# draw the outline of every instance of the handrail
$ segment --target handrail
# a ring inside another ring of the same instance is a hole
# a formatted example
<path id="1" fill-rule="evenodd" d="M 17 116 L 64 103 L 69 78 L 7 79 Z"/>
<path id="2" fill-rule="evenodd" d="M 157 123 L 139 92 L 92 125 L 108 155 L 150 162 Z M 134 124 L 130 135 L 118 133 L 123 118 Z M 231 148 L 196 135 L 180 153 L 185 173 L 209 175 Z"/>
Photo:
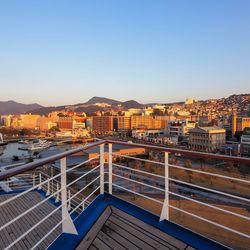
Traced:
<path id="1" fill-rule="evenodd" d="M 2 180 L 24 172 L 36 169 L 38 167 L 42 166 L 60 159 L 89 149 L 97 146 L 101 144 L 105 143 L 105 141 L 99 141 L 87 145 L 85 146 L 74 149 L 61 153 L 42 159 L 17 167 L 13 169 L 8 170 L 1 172 L 0 173 L 0 181 Z"/>
<path id="2" fill-rule="evenodd" d="M 210 153 L 200 152 L 188 150 L 172 148 L 168 147 L 156 146 L 152 145 L 135 143 L 131 143 L 120 141 L 108 140 L 103 141 L 106 143 L 109 143 L 116 144 L 120 145 L 138 147 L 153 150 L 164 152 L 175 153 L 179 153 L 183 155 L 194 156 L 202 158 L 207 158 L 223 160 L 228 161 L 235 161 L 243 163 L 247 163 L 250 164 L 250 158 L 243 157 L 229 156 L 216 154 Z"/>
<path id="3" fill-rule="evenodd" d="M 231 161 L 250 164 L 250 158 L 242 157 L 228 156 L 209 153 L 199 152 L 187 150 L 170 148 L 171 147 L 164 147 L 145 144 L 131 143 L 121 141 L 107 140 L 99 140 L 96 142 L 92 143 L 85 146 L 74 149 L 61 153 L 30 163 L 8 170 L 0 172 L 0 181 L 2 180 L 27 171 L 36 169 L 36 168 L 68 156 L 90 149 L 102 144 L 106 144 L 110 143 L 119 145 L 137 147 L 153 150 L 164 152 L 175 153 L 179 153 L 185 155 L 194 156 L 202 158 L 218 159 L 220 160 Z"/>

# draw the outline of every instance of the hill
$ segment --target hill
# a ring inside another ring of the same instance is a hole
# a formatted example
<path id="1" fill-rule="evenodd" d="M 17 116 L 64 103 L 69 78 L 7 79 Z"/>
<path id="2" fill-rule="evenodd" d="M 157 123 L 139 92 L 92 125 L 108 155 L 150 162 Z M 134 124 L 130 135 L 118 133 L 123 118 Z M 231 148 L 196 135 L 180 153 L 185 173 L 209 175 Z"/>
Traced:
<path id="1" fill-rule="evenodd" d="M 36 103 L 32 104 L 26 104 L 18 103 L 14 101 L 10 100 L 11 101 L 0 101 L 0 113 L 1 115 L 12 114 L 19 114 L 26 113 L 26 112 L 34 110 L 35 109 L 42 108 L 44 107 Z"/>

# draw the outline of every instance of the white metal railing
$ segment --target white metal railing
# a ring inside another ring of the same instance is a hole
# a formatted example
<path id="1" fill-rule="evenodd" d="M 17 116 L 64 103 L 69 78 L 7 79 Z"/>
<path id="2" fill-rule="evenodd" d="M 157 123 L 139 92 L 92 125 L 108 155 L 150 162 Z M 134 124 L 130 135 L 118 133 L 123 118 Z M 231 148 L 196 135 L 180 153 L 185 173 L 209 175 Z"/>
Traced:
<path id="1" fill-rule="evenodd" d="M 32 247 L 32 250 L 45 240 L 50 234 L 52 232 L 60 226 L 62 226 L 62 232 L 77 234 L 74 224 L 70 216 L 74 213 L 80 214 L 80 212 L 84 210 L 89 203 L 89 199 L 99 190 L 101 189 L 101 183 L 99 183 L 93 192 L 89 195 L 82 195 L 82 192 L 88 188 L 91 185 L 95 184 L 100 178 L 100 173 L 81 189 L 78 192 L 71 188 L 73 184 L 87 176 L 94 173 L 99 170 L 100 171 L 101 164 L 84 173 L 74 180 L 68 183 L 67 182 L 67 174 L 72 171 L 92 161 L 101 158 L 98 154 L 97 156 L 87 160 L 69 169 L 66 168 L 66 159 L 65 157 L 60 160 L 61 166 L 60 173 L 53 176 L 52 177 L 42 171 L 38 174 L 21 174 L 17 175 L 10 180 L 1 182 L 12 188 L 16 186 L 23 188 L 27 188 L 24 192 L 19 193 L 0 203 L 0 208 L 7 205 L 7 204 L 15 202 L 15 200 L 24 196 L 30 192 L 37 190 L 43 190 L 46 194 L 43 200 L 19 214 L 0 227 L 0 233 L 21 218 L 28 214 L 33 210 L 41 206 L 49 200 L 55 197 L 55 202 L 62 202 L 55 209 L 38 222 L 31 227 L 24 233 L 15 239 L 12 243 L 5 247 L 5 249 L 9 249 L 19 242 L 23 238 L 28 235 L 31 231 L 36 229 L 40 225 L 51 216 L 60 210 L 61 212 L 61 221 L 57 224 Z M 20 179 L 25 177 L 25 181 Z M 101 190 L 105 190 L 103 186 Z M 12 189 L 8 191 L 15 191 Z M 26 185 L 27 182 L 30 185 Z M 60 181 L 57 179 L 60 178 Z M 102 185 L 104 185 L 103 181 Z"/>
<path id="2" fill-rule="evenodd" d="M 113 176 L 135 183 L 141 185 L 152 188 L 165 193 L 165 197 L 164 202 L 160 201 L 156 199 L 146 195 L 113 183 L 113 186 L 126 191 L 140 196 L 160 204 L 162 204 L 162 210 L 160 220 L 169 219 L 169 208 L 179 211 L 201 220 L 209 223 L 215 226 L 222 228 L 231 232 L 250 239 L 250 235 L 241 232 L 232 228 L 220 224 L 211 220 L 202 217 L 179 208 L 175 206 L 169 204 L 169 196 L 170 194 L 177 197 L 194 202 L 194 203 L 202 205 L 216 210 L 222 212 L 232 215 L 245 220 L 250 221 L 250 217 L 225 209 L 203 202 L 197 200 L 177 193 L 169 191 L 169 181 L 180 183 L 207 191 L 215 193 L 232 198 L 241 200 L 250 204 L 250 199 L 225 192 L 219 191 L 215 189 L 209 188 L 172 178 L 169 177 L 169 168 L 176 168 L 181 169 L 187 171 L 194 172 L 218 178 L 226 179 L 231 181 L 235 181 L 250 185 L 250 180 L 242 179 L 237 178 L 213 173 L 175 165 L 168 163 L 168 153 L 165 152 L 165 159 L 164 163 L 160 162 L 123 155 L 116 154 L 112 154 L 117 157 L 132 159 L 156 164 L 164 166 L 165 170 L 165 174 L 164 176 L 148 172 L 143 170 L 135 169 L 118 164 L 113 164 L 113 166 L 120 168 L 126 171 L 135 172 L 146 175 L 159 178 L 165 180 L 165 189 L 159 188 L 155 186 L 139 181 L 116 174 L 113 173 Z"/>
<path id="3" fill-rule="evenodd" d="M 40 245 L 55 230 L 60 226 L 65 233 L 77 234 L 71 215 L 77 213 L 78 217 L 96 193 L 103 194 L 105 189 L 105 184 L 107 184 L 107 190 L 111 195 L 114 191 L 119 192 L 126 192 L 134 194 L 157 203 L 161 206 L 160 221 L 165 220 L 170 220 L 170 208 L 231 232 L 250 239 L 250 235 L 201 216 L 190 212 L 170 204 L 170 195 L 185 200 L 191 201 L 195 203 L 236 217 L 244 220 L 249 221 L 250 217 L 224 208 L 218 207 L 209 203 L 175 192 L 171 191 L 170 186 L 179 184 L 200 190 L 232 199 L 236 199 L 241 203 L 250 205 L 250 201 L 248 198 L 222 191 L 211 187 L 207 187 L 170 177 L 169 172 L 170 169 L 178 169 L 193 172 L 207 176 L 219 178 L 230 181 L 238 182 L 250 186 L 250 180 L 237 178 L 176 165 L 169 163 L 169 152 L 163 151 L 163 162 L 146 159 L 138 158 L 134 156 L 124 155 L 113 152 L 113 143 L 108 142 L 108 151 L 105 152 L 104 148 L 105 141 L 100 141 L 100 147 L 98 155 L 75 166 L 67 169 L 66 162 L 66 157 L 60 158 L 60 173 L 53 175 L 52 170 L 50 175 L 42 171 L 33 173 L 15 175 L 5 182 L 1 180 L 0 184 L 5 184 L 14 190 L 17 187 L 27 188 L 24 192 L 19 193 L 0 203 L 0 208 L 29 193 L 36 190 L 42 190 L 46 194 L 43 200 L 28 209 L 6 223 L 0 226 L 0 232 L 21 218 L 51 199 L 56 203 L 60 202 L 55 209 L 31 227 L 24 233 L 15 239 L 6 249 L 9 249 L 55 213 L 60 211 L 61 217 L 60 222 L 55 225 L 44 235 L 36 243 L 32 248 L 33 249 Z M 158 165 L 158 167 L 163 168 L 163 175 L 149 172 L 144 169 L 137 169 L 122 165 L 122 164 L 114 161 L 120 158 L 125 158 Z M 98 160 L 99 164 L 87 171 L 81 174 L 70 182 L 67 182 L 67 175 L 77 169 L 84 166 L 94 160 Z M 73 188 L 73 184 L 76 184 L 87 176 L 93 177 L 81 189 L 77 190 Z M 129 187 L 128 183 L 132 183 L 154 191 L 153 192 L 134 190 Z M 159 192 L 163 195 L 160 200 L 152 196 L 155 192 Z M 88 194 L 83 194 L 87 189 L 91 192 Z M 114 183 L 114 177 L 119 180 Z M 107 170 L 103 169 L 107 163 Z M 158 186 L 152 184 L 157 182 Z M 128 144 L 129 147 L 134 144 Z M 105 173 L 107 177 L 105 180 Z"/>

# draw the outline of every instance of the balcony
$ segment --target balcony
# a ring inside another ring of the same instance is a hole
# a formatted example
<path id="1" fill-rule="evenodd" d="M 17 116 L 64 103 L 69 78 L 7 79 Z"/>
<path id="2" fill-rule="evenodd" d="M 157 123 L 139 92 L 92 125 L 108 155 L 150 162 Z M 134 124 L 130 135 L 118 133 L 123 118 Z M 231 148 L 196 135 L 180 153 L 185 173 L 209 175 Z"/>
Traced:
<path id="1" fill-rule="evenodd" d="M 139 249 L 143 248 L 148 249 L 247 249 L 250 244 L 250 199 L 250 181 L 248 176 L 250 163 L 250 158 L 225 156 L 140 144 L 100 140 L 91 144 L 5 171 L 0 173 L 0 249 Z M 91 150 L 93 157 L 85 159 L 79 164 L 72 167 L 67 166 L 67 157 Z M 130 150 L 135 156 L 128 153 L 131 148 L 142 148 L 144 151 Z M 240 174 L 238 169 L 243 169 L 244 174 Z M 121 151 L 116 148 L 128 149 Z"/>

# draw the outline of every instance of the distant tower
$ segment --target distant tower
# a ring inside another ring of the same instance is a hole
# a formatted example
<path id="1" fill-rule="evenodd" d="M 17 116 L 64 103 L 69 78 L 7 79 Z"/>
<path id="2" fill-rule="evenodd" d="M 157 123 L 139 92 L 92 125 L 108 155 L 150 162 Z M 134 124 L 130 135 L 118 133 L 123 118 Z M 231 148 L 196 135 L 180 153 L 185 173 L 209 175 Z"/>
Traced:
<path id="1" fill-rule="evenodd" d="M 232 115 L 232 127 L 231 125 L 232 129 L 232 137 L 233 139 L 236 131 L 236 129 L 237 123 L 236 125 L 237 117 L 237 113 L 234 111 Z"/>

